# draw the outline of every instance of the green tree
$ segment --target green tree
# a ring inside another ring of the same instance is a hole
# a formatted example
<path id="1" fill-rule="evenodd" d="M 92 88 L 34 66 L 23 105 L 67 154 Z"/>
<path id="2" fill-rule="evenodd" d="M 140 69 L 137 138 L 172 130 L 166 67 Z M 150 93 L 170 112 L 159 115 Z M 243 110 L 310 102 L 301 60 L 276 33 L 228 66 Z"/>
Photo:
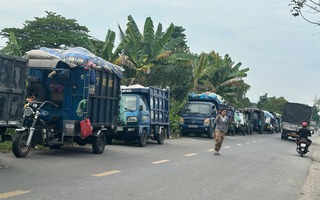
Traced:
<path id="1" fill-rule="evenodd" d="M 267 97 L 267 93 L 264 95 L 260 96 L 259 100 L 257 104 L 257 106 L 258 108 L 263 110 L 272 111 L 278 113 L 282 115 L 283 114 L 283 110 L 285 105 L 288 101 L 283 97 L 276 98 L 275 96 L 273 97 Z"/>
<path id="2" fill-rule="evenodd" d="M 190 53 L 189 47 L 187 46 L 187 42 L 185 33 L 183 32 L 187 29 L 185 29 L 181 26 L 174 26 L 174 28 L 170 39 L 168 40 L 170 41 L 176 38 L 183 38 L 183 41 L 182 41 L 177 45 L 170 50 L 174 53 Z"/>
<path id="3" fill-rule="evenodd" d="M 319 114 L 318 114 L 320 110 L 319 109 L 318 107 L 314 105 L 312 108 L 312 121 L 315 121 L 318 125 L 320 121 L 320 117 Z"/>
<path id="4" fill-rule="evenodd" d="M 191 64 L 190 60 L 186 61 L 182 59 L 178 59 L 175 57 L 171 57 L 172 53 L 170 49 L 174 48 L 176 46 L 184 40 L 180 37 L 170 40 L 174 27 L 171 23 L 166 32 L 162 33 L 162 24 L 159 23 L 155 33 L 154 30 L 153 22 L 150 17 L 146 18 L 143 33 L 140 33 L 139 29 L 131 15 L 129 15 L 128 18 L 127 28 L 124 33 L 119 25 L 121 41 L 119 47 L 115 50 L 115 54 L 119 54 L 121 56 L 113 63 L 123 66 L 125 69 L 124 75 L 127 79 L 123 80 L 128 84 L 133 84 L 138 83 L 144 85 L 148 83 L 148 77 L 147 75 L 151 73 L 151 69 L 155 66 L 178 65 L 183 65 L 181 64 L 189 65 Z"/>
<path id="5" fill-rule="evenodd" d="M 268 93 L 265 93 L 265 94 L 259 97 L 259 101 L 257 103 L 257 108 L 262 109 L 264 109 L 268 103 L 270 101 L 268 97 L 267 98 Z"/>
<path id="6" fill-rule="evenodd" d="M 106 60 L 112 62 L 116 60 L 119 56 L 116 54 L 112 53 L 112 51 L 114 47 L 115 36 L 115 32 L 108 30 L 106 37 L 104 42 L 101 41 L 96 39 L 90 40 L 87 35 L 82 33 L 72 32 L 72 36 L 78 45 L 79 46 L 87 49 L 94 54 L 105 59 Z"/>
<path id="7" fill-rule="evenodd" d="M 241 64 L 239 61 L 234 67 L 234 63 L 231 59 L 227 53 L 223 58 L 219 56 L 219 54 L 213 51 L 209 54 L 202 53 L 199 57 L 199 61 L 193 61 L 194 66 L 196 66 L 194 70 L 194 86 L 193 91 L 197 93 L 205 92 L 210 91 L 217 93 L 223 96 L 226 94 L 222 91 L 224 87 L 236 82 L 242 81 L 242 78 L 247 76 L 246 72 L 250 70 L 247 68 L 240 70 Z"/>
<path id="8" fill-rule="evenodd" d="M 71 35 L 71 32 L 77 32 L 86 34 L 89 32 L 88 28 L 84 26 L 80 26 L 75 19 L 68 19 L 64 17 L 53 12 L 46 11 L 47 15 L 41 18 L 37 17 L 32 21 L 26 20 L 22 28 L 5 28 L 1 30 L 0 34 L 5 38 L 10 38 L 10 32 L 14 33 L 16 37 L 17 43 L 21 45 L 21 52 L 23 53 L 29 50 L 33 49 L 37 49 L 41 47 L 56 48 L 63 48 L 74 45 L 76 43 Z"/>
<path id="9" fill-rule="evenodd" d="M 309 23 L 316 25 L 320 25 L 320 23 L 317 18 L 313 19 L 311 19 L 311 15 L 307 15 L 310 14 L 315 14 L 320 13 L 320 3 L 312 0 L 291 0 L 289 6 L 293 7 L 292 8 L 291 12 L 294 17 L 300 16 L 306 21 Z M 303 11 L 303 8 L 305 8 L 307 9 Z M 303 13 L 307 13 L 306 15 Z"/>
<path id="10" fill-rule="evenodd" d="M 13 32 L 10 32 L 10 38 L 8 43 L 7 46 L 0 50 L 0 53 L 2 53 L 15 56 L 21 57 L 22 55 L 20 51 L 20 47 L 21 48 L 18 44 L 16 40 L 16 38 Z"/>

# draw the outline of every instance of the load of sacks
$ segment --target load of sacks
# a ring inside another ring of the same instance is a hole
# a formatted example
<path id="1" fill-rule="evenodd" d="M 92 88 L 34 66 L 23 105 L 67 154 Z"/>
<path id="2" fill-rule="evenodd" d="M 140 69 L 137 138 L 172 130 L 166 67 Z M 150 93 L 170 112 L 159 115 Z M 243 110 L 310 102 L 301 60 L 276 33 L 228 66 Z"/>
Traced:
<path id="1" fill-rule="evenodd" d="M 204 92 L 206 93 L 199 94 L 191 93 L 189 96 L 189 98 L 193 98 L 208 99 L 213 98 L 218 100 L 220 104 L 221 102 L 222 104 L 226 103 L 226 102 L 223 97 L 215 93 L 209 92 Z"/>
<path id="2" fill-rule="evenodd" d="M 95 55 L 86 49 L 81 47 L 77 47 L 68 49 L 66 50 L 56 49 L 52 49 L 44 47 L 43 47 L 39 49 L 41 50 L 32 50 L 25 53 L 24 58 L 31 59 L 40 59 L 53 60 L 57 59 L 67 63 L 70 67 L 83 66 L 97 67 L 99 68 L 101 67 L 107 70 L 114 72 L 118 77 L 122 78 L 122 73 L 124 70 L 122 67 L 118 66 L 107 61 L 102 58 Z"/>

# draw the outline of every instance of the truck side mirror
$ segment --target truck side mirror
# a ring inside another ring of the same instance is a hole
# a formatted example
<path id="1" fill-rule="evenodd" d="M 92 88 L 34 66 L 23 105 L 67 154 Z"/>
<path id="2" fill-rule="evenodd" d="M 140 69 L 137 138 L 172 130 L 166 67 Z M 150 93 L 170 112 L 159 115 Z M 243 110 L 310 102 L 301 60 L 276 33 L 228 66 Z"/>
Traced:
<path id="1" fill-rule="evenodd" d="M 214 115 L 217 115 L 217 111 L 214 109 L 212 109 L 212 113 L 210 114 Z"/>
<path id="2" fill-rule="evenodd" d="M 142 111 L 143 110 L 143 106 L 141 104 L 139 107 L 139 111 Z"/>

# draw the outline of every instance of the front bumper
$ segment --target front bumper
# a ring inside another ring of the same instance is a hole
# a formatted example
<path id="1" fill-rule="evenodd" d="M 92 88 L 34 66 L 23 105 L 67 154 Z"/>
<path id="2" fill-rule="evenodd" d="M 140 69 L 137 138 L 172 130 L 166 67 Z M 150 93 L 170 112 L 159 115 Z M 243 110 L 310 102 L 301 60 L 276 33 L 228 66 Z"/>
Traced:
<path id="1" fill-rule="evenodd" d="M 187 133 L 195 133 L 208 134 L 212 132 L 210 125 L 185 125 L 180 124 L 179 127 L 180 131 Z"/>
<path id="2" fill-rule="evenodd" d="M 115 137 L 126 137 L 139 136 L 140 130 L 140 126 L 132 126 L 129 125 L 125 126 L 117 126 L 117 130 L 116 132 L 112 132 L 111 135 Z"/>

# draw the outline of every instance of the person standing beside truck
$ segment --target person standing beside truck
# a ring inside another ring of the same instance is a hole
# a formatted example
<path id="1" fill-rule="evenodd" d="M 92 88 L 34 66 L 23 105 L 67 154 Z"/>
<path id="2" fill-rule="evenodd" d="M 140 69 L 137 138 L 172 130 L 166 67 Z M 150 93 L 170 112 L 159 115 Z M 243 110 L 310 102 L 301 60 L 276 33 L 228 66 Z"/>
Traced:
<path id="1" fill-rule="evenodd" d="M 218 114 L 218 115 L 214 121 L 214 124 L 216 124 L 215 135 L 215 144 L 214 155 L 221 155 L 219 152 L 219 151 L 221 147 L 226 133 L 227 133 L 228 129 L 229 119 L 227 115 L 227 111 L 226 109 L 222 109 L 221 112 L 221 114 Z"/>

